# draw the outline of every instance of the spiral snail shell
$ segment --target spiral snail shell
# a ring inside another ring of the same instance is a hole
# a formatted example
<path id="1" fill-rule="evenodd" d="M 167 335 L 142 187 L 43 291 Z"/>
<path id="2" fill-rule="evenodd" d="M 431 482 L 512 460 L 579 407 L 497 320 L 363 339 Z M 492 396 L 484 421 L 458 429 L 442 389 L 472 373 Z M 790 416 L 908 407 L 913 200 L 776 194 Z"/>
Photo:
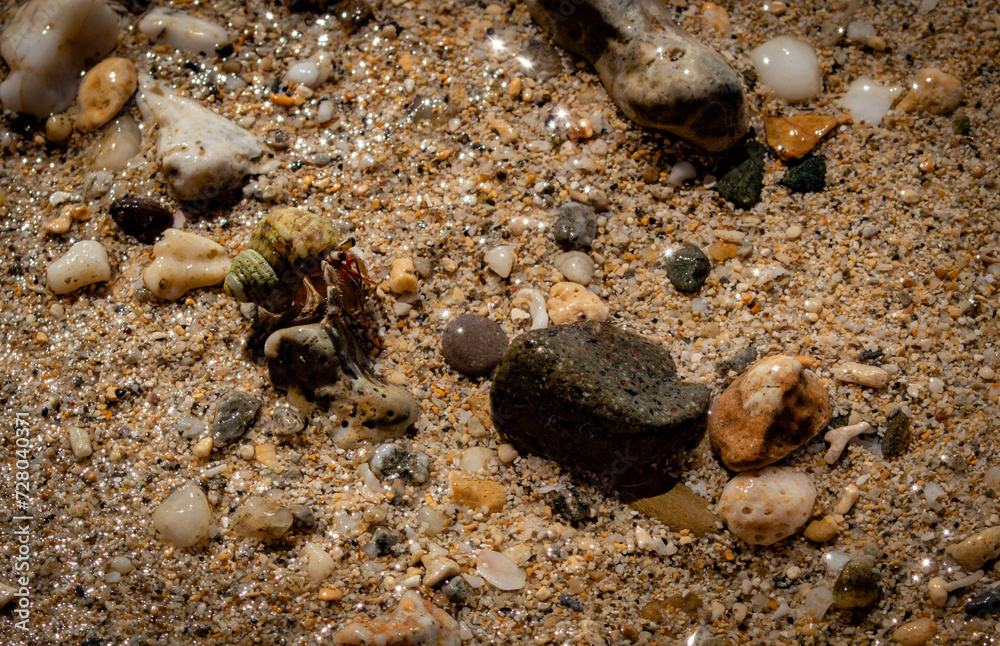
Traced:
<path id="1" fill-rule="evenodd" d="M 327 221 L 315 214 L 289 207 L 272 211 L 259 224 L 251 236 L 247 248 L 235 257 L 224 285 L 226 292 L 239 302 L 252 302 L 274 314 L 286 312 L 302 299 L 302 291 L 312 288 L 333 302 L 335 306 L 350 310 L 358 309 L 362 302 L 367 273 L 362 262 L 348 250 L 354 245 L 351 239 L 343 240 Z"/>

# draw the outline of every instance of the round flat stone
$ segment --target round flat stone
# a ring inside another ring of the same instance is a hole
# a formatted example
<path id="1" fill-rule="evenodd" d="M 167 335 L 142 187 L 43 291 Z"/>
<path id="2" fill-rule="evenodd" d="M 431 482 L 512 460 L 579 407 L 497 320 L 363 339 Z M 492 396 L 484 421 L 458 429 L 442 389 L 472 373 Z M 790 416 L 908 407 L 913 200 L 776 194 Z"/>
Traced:
<path id="1" fill-rule="evenodd" d="M 657 461 L 684 444 L 696 442 L 704 432 L 710 393 L 706 386 L 681 382 L 667 350 L 646 338 L 605 323 L 589 321 L 529 331 L 513 341 L 493 375 L 491 394 L 493 420 L 501 437 L 522 452 L 535 453 L 592 471 L 621 473 Z"/>
<path id="2" fill-rule="evenodd" d="M 463 315 L 452 321 L 447 327 L 442 337 L 442 353 L 449 366 L 459 373 L 471 377 L 483 376 L 492 372 L 500 360 L 508 344 L 508 338 L 499 324 L 487 318 L 476 315 Z"/>

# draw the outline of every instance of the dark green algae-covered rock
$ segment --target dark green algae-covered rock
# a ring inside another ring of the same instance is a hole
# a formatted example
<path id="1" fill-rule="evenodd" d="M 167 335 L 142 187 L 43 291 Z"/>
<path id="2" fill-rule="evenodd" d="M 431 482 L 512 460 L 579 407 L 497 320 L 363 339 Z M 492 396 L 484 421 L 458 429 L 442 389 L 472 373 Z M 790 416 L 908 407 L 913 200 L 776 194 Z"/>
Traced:
<path id="1" fill-rule="evenodd" d="M 706 386 L 679 381 L 674 363 L 665 348 L 643 337 L 606 323 L 584 322 L 530 331 L 517 338 L 508 348 L 494 374 L 491 392 L 492 418 L 501 437 L 522 451 L 548 457 L 592 472 L 618 474 L 656 462 L 683 445 L 695 444 L 705 431 L 710 392 Z"/>

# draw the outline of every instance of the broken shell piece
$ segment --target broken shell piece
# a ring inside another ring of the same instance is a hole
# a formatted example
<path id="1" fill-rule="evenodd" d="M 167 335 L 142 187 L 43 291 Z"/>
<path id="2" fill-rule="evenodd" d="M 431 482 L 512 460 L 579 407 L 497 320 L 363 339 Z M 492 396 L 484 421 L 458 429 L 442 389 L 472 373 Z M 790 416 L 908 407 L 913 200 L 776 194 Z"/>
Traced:
<path id="1" fill-rule="evenodd" d="M 157 157 L 166 180 L 178 199 L 187 201 L 211 199 L 238 186 L 245 176 L 258 172 L 257 162 L 267 151 L 256 136 L 193 100 L 182 97 L 147 75 L 140 74 L 137 101 L 144 117 L 158 122 Z"/>
<path id="2" fill-rule="evenodd" d="M 163 238 L 153 246 L 154 262 L 146 268 L 143 274 L 144 285 L 156 296 L 168 300 L 175 300 L 191 289 L 216 285 L 223 281 L 230 268 L 230 260 L 224 247 L 207 238 L 175 229 L 167 229 L 163 234 Z"/>
<path id="3" fill-rule="evenodd" d="M 380 443 L 403 434 L 418 418 L 419 406 L 412 394 L 400 387 L 381 380 L 370 368 L 364 355 L 353 336 L 342 321 L 338 319 L 279 330 L 267 339 L 264 350 L 272 385 L 304 400 L 303 407 L 310 401 L 320 405 L 331 405 L 342 424 L 334 434 L 334 442 L 342 448 L 351 448 L 361 441 Z"/>
<path id="4" fill-rule="evenodd" d="M 830 447 L 825 456 L 825 461 L 829 464 L 834 464 L 840 457 L 849 441 L 855 437 L 869 431 L 871 427 L 869 423 L 862 422 L 857 424 L 835 428 L 825 434 L 824 439 L 830 443 Z"/>
<path id="5" fill-rule="evenodd" d="M 459 626 L 456 620 L 436 606 L 426 601 L 415 590 L 409 590 L 403 594 L 396 609 L 389 616 L 372 621 L 349 623 L 339 630 L 334 637 L 334 646 L 402 646 L 406 645 L 461 646 L 461 639 Z"/>
<path id="6" fill-rule="evenodd" d="M 231 41 L 225 29 L 220 26 L 202 19 L 161 7 L 157 7 L 148 13 L 138 24 L 138 28 L 152 43 L 165 43 L 180 51 L 192 53 L 213 54 Z"/>

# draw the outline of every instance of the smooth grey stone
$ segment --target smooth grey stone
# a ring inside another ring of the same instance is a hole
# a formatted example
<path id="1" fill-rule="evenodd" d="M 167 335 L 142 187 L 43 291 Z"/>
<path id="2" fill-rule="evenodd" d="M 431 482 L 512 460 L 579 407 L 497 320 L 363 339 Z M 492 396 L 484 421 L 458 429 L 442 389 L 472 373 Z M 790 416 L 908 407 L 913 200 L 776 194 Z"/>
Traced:
<path id="1" fill-rule="evenodd" d="M 596 212 L 593 207 L 575 202 L 569 202 L 560 207 L 557 218 L 552 229 L 554 239 L 558 246 L 567 251 L 578 250 L 590 245 L 596 236 L 597 220 Z"/>
<path id="2" fill-rule="evenodd" d="M 736 72 L 719 53 L 694 39 L 675 24 L 663 0 L 528 0 L 529 10 L 536 23 L 558 44 L 592 63 L 613 100 L 630 119 L 642 125 L 667 131 L 711 152 L 722 151 L 737 143 L 747 132 L 750 122 L 750 108 L 744 88 Z"/>
<path id="3" fill-rule="evenodd" d="M 492 417 L 499 435 L 523 453 L 539 454 L 593 472 L 617 476 L 660 460 L 682 446 L 695 444 L 703 436 L 706 425 L 710 391 L 704 385 L 681 382 L 667 349 L 645 338 L 606 323 L 584 322 L 529 331 L 514 339 L 493 375 L 491 391 Z"/>
<path id="4" fill-rule="evenodd" d="M 259 400 L 248 394 L 240 392 L 234 392 L 221 400 L 217 406 L 213 423 L 213 439 L 215 447 L 224 446 L 240 438 L 250 429 L 257 418 L 261 404 Z"/>

